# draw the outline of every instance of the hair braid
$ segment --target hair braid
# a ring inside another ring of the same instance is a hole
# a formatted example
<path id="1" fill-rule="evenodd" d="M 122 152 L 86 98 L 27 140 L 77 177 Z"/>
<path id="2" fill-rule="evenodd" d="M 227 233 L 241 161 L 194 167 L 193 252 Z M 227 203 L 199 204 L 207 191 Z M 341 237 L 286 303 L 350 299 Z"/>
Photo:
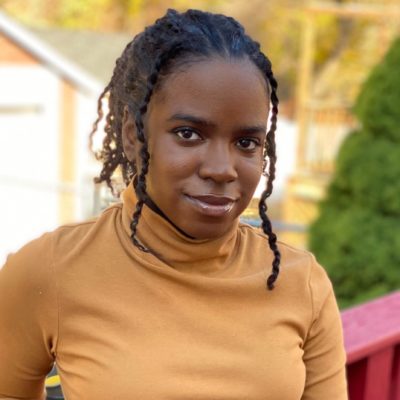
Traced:
<path id="1" fill-rule="evenodd" d="M 106 125 L 104 129 L 106 133 L 106 135 L 103 141 L 103 148 L 99 153 L 98 151 L 94 153 L 96 159 L 101 160 L 106 153 L 111 160 L 104 164 L 102 170 L 99 177 L 94 179 L 94 183 L 99 183 L 105 180 L 107 185 L 112 191 L 115 195 L 114 189 L 111 183 L 111 175 L 114 170 L 112 160 L 113 160 L 112 151 L 110 145 L 111 141 L 110 134 L 110 112 L 106 116 Z M 97 105 L 97 110 L 98 116 L 94 123 L 91 131 L 89 137 L 89 146 L 92 150 L 93 146 L 93 139 L 94 135 L 98 128 L 98 125 L 102 119 L 104 115 L 102 102 L 103 100 L 109 92 L 112 84 L 112 80 L 105 88 L 101 94 L 98 100 Z"/>
<path id="2" fill-rule="evenodd" d="M 111 85 L 110 82 L 104 89 L 100 95 L 97 102 L 97 113 L 98 115 L 92 126 L 92 129 L 89 134 L 89 150 L 93 149 L 93 137 L 96 132 L 98 128 L 98 125 L 102 119 L 104 115 L 102 107 L 102 102 L 105 96 L 109 90 Z M 96 151 L 94 154 L 97 160 L 100 160 L 100 154 Z"/>
<path id="3" fill-rule="evenodd" d="M 146 177 L 149 167 L 150 155 L 148 151 L 148 141 L 146 137 L 144 128 L 143 117 L 146 113 L 153 92 L 157 84 L 160 71 L 165 62 L 168 62 L 172 56 L 177 54 L 181 50 L 180 46 L 173 46 L 169 51 L 164 53 L 157 61 L 154 66 L 154 69 L 148 78 L 147 83 L 147 91 L 142 103 L 136 114 L 135 120 L 137 136 L 138 139 L 141 143 L 140 155 L 142 167 L 137 179 L 135 190 L 138 200 L 132 219 L 130 226 L 131 230 L 131 238 L 134 244 L 141 250 L 145 252 L 152 252 L 140 243 L 136 237 L 137 229 L 143 206 L 148 198 L 147 190 Z M 130 112 L 134 112 L 131 108 Z"/>
<path id="4" fill-rule="evenodd" d="M 154 72 L 149 76 L 147 84 L 147 92 L 145 97 L 141 106 L 136 114 L 135 121 L 137 133 L 137 137 L 141 143 L 140 155 L 141 159 L 142 167 L 137 179 L 137 183 L 135 189 L 138 199 L 130 226 L 131 230 L 131 238 L 134 244 L 141 250 L 148 253 L 150 250 L 141 244 L 136 237 L 139 220 L 143 206 L 147 198 L 147 190 L 146 177 L 149 166 L 150 155 L 148 151 L 148 141 L 145 136 L 143 118 L 147 111 L 148 104 L 155 85 L 157 81 L 158 73 L 160 69 L 160 64 L 156 63 Z"/>
<path id="5" fill-rule="evenodd" d="M 276 161 L 277 157 L 276 156 L 275 133 L 277 125 L 277 118 L 279 101 L 276 93 L 278 84 L 273 75 L 270 64 L 269 63 L 266 74 L 271 89 L 270 98 L 272 106 L 271 113 L 271 125 L 267 134 L 264 151 L 264 159 L 269 161 L 264 163 L 263 170 L 265 171 L 267 165 L 268 165 L 267 182 L 266 187 L 261 196 L 259 203 L 259 212 L 262 223 L 261 225 L 264 232 L 268 237 L 268 242 L 274 256 L 272 264 L 272 271 L 267 280 L 267 285 L 268 289 L 272 290 L 279 274 L 281 255 L 277 245 L 277 236 L 272 230 L 271 222 L 267 215 L 267 208 L 266 199 L 272 194 L 273 186 L 273 182 L 275 178 Z"/>

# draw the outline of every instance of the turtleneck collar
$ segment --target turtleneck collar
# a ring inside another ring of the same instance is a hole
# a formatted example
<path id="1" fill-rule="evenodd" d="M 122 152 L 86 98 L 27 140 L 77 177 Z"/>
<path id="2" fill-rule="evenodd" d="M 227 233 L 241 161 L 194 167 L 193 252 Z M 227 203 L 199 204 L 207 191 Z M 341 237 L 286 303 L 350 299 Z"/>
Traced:
<path id="1" fill-rule="evenodd" d="M 137 230 L 137 235 L 139 239 L 145 246 L 153 251 L 158 260 L 180 271 L 191 273 L 214 274 L 222 273 L 225 269 L 229 268 L 230 262 L 235 256 L 239 248 L 239 219 L 237 219 L 228 232 L 221 237 L 214 239 L 193 239 L 181 232 L 172 224 L 166 219 L 151 209 L 146 205 L 144 205 L 142 211 Z M 129 237 L 131 234 L 130 226 L 137 201 L 132 181 L 122 193 L 122 221 L 125 232 Z"/>

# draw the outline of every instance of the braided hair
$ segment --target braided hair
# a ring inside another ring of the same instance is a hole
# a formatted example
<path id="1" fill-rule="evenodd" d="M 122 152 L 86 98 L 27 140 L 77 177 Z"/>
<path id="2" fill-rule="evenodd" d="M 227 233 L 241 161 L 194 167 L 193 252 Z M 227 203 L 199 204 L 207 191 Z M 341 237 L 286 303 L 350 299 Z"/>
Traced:
<path id="1" fill-rule="evenodd" d="M 162 84 L 166 76 L 187 63 L 219 56 L 234 59 L 247 58 L 257 66 L 266 80 L 271 104 L 270 128 L 267 133 L 264 150 L 263 174 L 267 177 L 266 189 L 262 193 L 259 204 L 259 213 L 262 221 L 261 226 L 268 239 L 269 246 L 273 253 L 272 271 L 267 280 L 267 288 L 272 290 L 279 273 L 280 255 L 277 244 L 277 238 L 272 229 L 271 223 L 268 217 L 266 200 L 272 194 L 276 160 L 275 137 L 278 110 L 277 83 L 272 72 L 270 60 L 261 52 L 260 45 L 246 34 L 243 27 L 233 18 L 218 14 L 214 14 L 197 10 L 189 10 L 183 13 L 169 9 L 165 15 L 134 38 L 126 47 L 117 61 L 110 81 L 98 99 L 98 116 L 89 137 L 91 142 L 100 122 L 103 118 L 102 103 L 104 99 L 108 99 L 109 111 L 105 118 L 105 136 L 102 149 L 94 154 L 103 164 L 99 177 L 94 178 L 96 183 L 105 182 L 114 194 L 114 186 L 111 178 L 114 172 L 119 168 L 126 186 L 136 174 L 134 188 L 138 199 L 131 223 L 131 238 L 134 245 L 144 252 L 151 252 L 137 240 L 137 227 L 143 206 L 148 198 L 146 180 L 150 159 L 143 121 L 151 96 Z M 128 160 L 122 145 L 122 129 L 124 110 L 126 106 L 135 123 L 137 138 L 141 144 L 140 156 L 141 160 L 141 170 L 137 171 L 137 164 Z"/>

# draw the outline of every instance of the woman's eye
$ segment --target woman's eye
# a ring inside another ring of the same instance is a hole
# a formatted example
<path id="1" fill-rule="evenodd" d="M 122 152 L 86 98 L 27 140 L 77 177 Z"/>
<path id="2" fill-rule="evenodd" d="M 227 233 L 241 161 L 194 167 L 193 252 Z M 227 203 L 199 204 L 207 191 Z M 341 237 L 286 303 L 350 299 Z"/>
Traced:
<path id="1" fill-rule="evenodd" d="M 237 146 L 242 149 L 250 151 L 251 150 L 255 150 L 255 148 L 261 145 L 257 139 L 247 138 L 242 138 L 237 141 Z"/>
<path id="2" fill-rule="evenodd" d="M 178 129 L 180 130 L 176 130 L 175 132 L 178 136 L 180 138 L 187 141 L 195 141 L 201 139 L 200 135 L 190 129 Z"/>

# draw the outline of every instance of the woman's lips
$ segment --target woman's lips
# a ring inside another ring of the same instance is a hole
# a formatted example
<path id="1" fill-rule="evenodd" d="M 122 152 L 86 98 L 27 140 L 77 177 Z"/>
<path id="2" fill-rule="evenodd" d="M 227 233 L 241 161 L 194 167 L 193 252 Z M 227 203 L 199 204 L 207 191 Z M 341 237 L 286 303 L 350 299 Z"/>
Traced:
<path id="1" fill-rule="evenodd" d="M 208 195 L 192 196 L 186 194 L 185 197 L 198 211 L 205 215 L 219 217 L 223 216 L 229 213 L 232 209 L 236 200 L 234 198 L 223 196 Z"/>

